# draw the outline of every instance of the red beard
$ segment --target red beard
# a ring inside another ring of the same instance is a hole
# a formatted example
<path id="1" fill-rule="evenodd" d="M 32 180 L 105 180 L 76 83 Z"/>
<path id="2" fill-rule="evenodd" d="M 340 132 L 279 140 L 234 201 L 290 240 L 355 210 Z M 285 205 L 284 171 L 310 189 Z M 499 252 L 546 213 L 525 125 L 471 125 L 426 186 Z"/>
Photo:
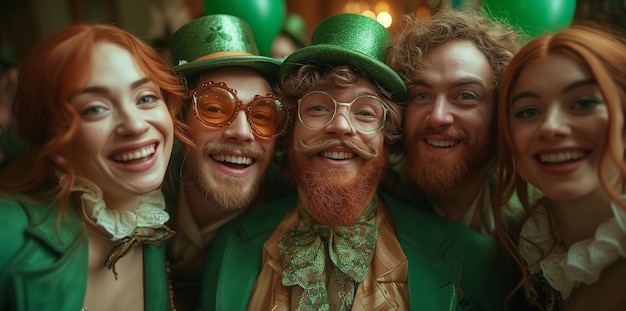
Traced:
<path id="1" fill-rule="evenodd" d="M 364 167 L 355 174 L 345 170 L 336 168 L 314 169 L 308 163 L 308 157 L 302 155 L 303 151 L 297 151 L 293 144 L 288 149 L 288 153 L 291 170 L 296 178 L 296 182 L 301 190 L 300 197 L 304 207 L 314 219 L 323 224 L 331 226 L 347 225 L 355 222 L 374 195 L 381 179 L 388 160 L 388 151 L 386 147 L 373 159 L 365 162 Z M 365 146 L 352 140 L 352 144 L 344 143 L 358 154 L 368 153 L 363 150 L 377 150 L 369 146 Z M 313 142 L 309 145 L 323 146 L 328 145 L 328 140 L 338 140 L 338 138 L 326 138 Z M 316 157 L 324 148 L 313 154 L 309 147 L 306 153 Z"/>
<path id="2" fill-rule="evenodd" d="M 481 171 L 486 167 L 489 159 L 489 153 L 485 149 L 484 151 L 470 150 L 461 155 L 453 155 L 441 157 L 426 157 L 420 156 L 417 143 L 406 143 L 406 149 L 407 173 L 412 181 L 413 181 L 423 190 L 428 193 L 441 194 L 446 194 L 458 187 L 471 175 Z"/>

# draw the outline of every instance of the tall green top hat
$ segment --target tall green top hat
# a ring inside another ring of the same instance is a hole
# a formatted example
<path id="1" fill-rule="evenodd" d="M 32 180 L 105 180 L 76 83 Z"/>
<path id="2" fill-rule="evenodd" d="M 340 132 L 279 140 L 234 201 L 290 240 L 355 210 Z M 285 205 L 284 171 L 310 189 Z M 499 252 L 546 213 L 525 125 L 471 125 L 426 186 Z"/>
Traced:
<path id="1" fill-rule="evenodd" d="M 280 61 L 269 57 L 260 56 L 250 28 L 245 21 L 235 16 L 220 14 L 200 17 L 184 25 L 175 32 L 171 40 L 171 46 L 172 58 L 174 63 L 173 70 L 183 75 L 189 80 L 194 79 L 203 72 L 214 69 L 226 67 L 244 67 L 256 70 L 271 82 L 277 79 Z"/>
<path id="2" fill-rule="evenodd" d="M 403 101 L 406 97 L 407 91 L 406 86 L 398 74 L 383 62 L 387 48 L 391 42 L 391 36 L 385 27 L 373 19 L 362 15 L 354 14 L 339 14 L 328 17 L 319 23 L 312 34 L 310 46 L 299 49 L 286 58 L 280 68 L 280 77 L 296 70 L 303 64 L 310 63 L 330 64 L 334 66 L 345 65 L 357 67 L 391 93 L 395 101 Z"/>

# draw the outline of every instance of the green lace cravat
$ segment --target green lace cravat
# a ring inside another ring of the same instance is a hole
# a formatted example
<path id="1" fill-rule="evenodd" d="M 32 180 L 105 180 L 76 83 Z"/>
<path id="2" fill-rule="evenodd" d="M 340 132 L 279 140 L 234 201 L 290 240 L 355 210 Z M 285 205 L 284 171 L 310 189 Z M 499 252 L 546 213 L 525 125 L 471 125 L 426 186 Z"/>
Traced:
<path id="1" fill-rule="evenodd" d="M 331 227 L 315 222 L 305 210 L 299 206 L 301 225 L 295 228 L 288 230 L 278 242 L 278 247 L 284 264 L 282 276 L 282 282 L 284 286 L 291 286 L 298 285 L 304 289 L 297 310 L 329 310 L 329 301 L 327 296 L 326 271 L 327 258 L 331 260 L 333 277 L 335 278 L 336 288 L 342 304 L 340 310 L 351 310 L 357 284 L 364 281 L 369 270 L 374 252 L 376 240 L 378 236 L 377 228 L 371 221 L 375 218 L 377 207 L 376 195 L 370 202 L 359 219 L 353 224 L 346 226 L 339 226 Z"/>

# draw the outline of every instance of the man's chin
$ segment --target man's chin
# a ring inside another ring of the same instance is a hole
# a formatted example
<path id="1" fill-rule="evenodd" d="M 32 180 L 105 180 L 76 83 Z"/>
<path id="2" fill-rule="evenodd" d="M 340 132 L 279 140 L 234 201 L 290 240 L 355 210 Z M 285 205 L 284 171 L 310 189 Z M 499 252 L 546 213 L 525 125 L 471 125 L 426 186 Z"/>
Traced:
<path id="1" fill-rule="evenodd" d="M 192 173 L 192 179 L 194 186 L 204 197 L 210 207 L 206 208 L 219 208 L 224 211 L 231 211 L 235 212 L 246 208 L 251 205 L 259 190 L 260 184 L 260 180 L 258 176 L 250 176 L 243 178 L 224 175 L 219 175 L 208 178 L 209 174 L 202 176 L 203 172 L 201 169 L 198 173 Z"/>
<path id="2" fill-rule="evenodd" d="M 408 173 L 412 181 L 422 190 L 428 193 L 443 194 L 450 192 L 461 184 L 468 171 L 464 161 L 453 159 L 440 159 L 427 162 L 416 159 L 408 164 Z"/>
<path id="3" fill-rule="evenodd" d="M 292 170 L 298 177 L 298 185 L 301 189 L 300 198 L 306 202 L 304 206 L 313 218 L 323 224 L 330 225 L 344 225 L 352 223 L 358 219 L 364 209 L 376 192 L 378 184 L 381 179 L 388 157 L 384 154 L 380 154 L 375 159 L 366 162 L 365 166 L 356 173 L 350 170 L 334 168 L 320 169 L 311 169 L 305 165 L 303 161 L 292 162 Z"/>

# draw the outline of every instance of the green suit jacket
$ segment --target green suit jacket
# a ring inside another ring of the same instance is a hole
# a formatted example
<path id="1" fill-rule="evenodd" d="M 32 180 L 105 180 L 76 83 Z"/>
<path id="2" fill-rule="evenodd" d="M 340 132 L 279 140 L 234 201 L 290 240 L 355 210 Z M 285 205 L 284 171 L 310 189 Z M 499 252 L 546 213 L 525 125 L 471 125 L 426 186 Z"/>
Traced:
<path id="1" fill-rule="evenodd" d="M 501 271 L 502 259 L 494 244 L 486 238 L 462 225 L 451 221 L 428 210 L 412 206 L 381 192 L 380 196 L 390 212 L 396 232 L 397 238 L 408 260 L 408 281 L 411 310 L 503 310 L 505 286 Z M 226 225 L 215 238 L 208 252 L 203 274 L 203 287 L 202 306 L 203 310 L 226 310 L 231 311 L 246 310 L 249 298 L 262 262 L 263 244 L 272 233 L 285 214 L 296 206 L 297 196 L 292 196 L 250 212 Z"/>
<path id="2" fill-rule="evenodd" d="M 87 285 L 88 263 L 88 237 L 81 220 L 76 213 L 70 212 L 62 219 L 57 230 L 57 206 L 18 202 L 5 198 L 0 198 L 0 228 L 2 235 L 0 242 L 0 310 L 21 310 L 79 311 L 83 306 Z M 146 310 L 169 310 L 169 305 L 164 248 L 144 244 L 144 262 L 145 306 Z"/>

